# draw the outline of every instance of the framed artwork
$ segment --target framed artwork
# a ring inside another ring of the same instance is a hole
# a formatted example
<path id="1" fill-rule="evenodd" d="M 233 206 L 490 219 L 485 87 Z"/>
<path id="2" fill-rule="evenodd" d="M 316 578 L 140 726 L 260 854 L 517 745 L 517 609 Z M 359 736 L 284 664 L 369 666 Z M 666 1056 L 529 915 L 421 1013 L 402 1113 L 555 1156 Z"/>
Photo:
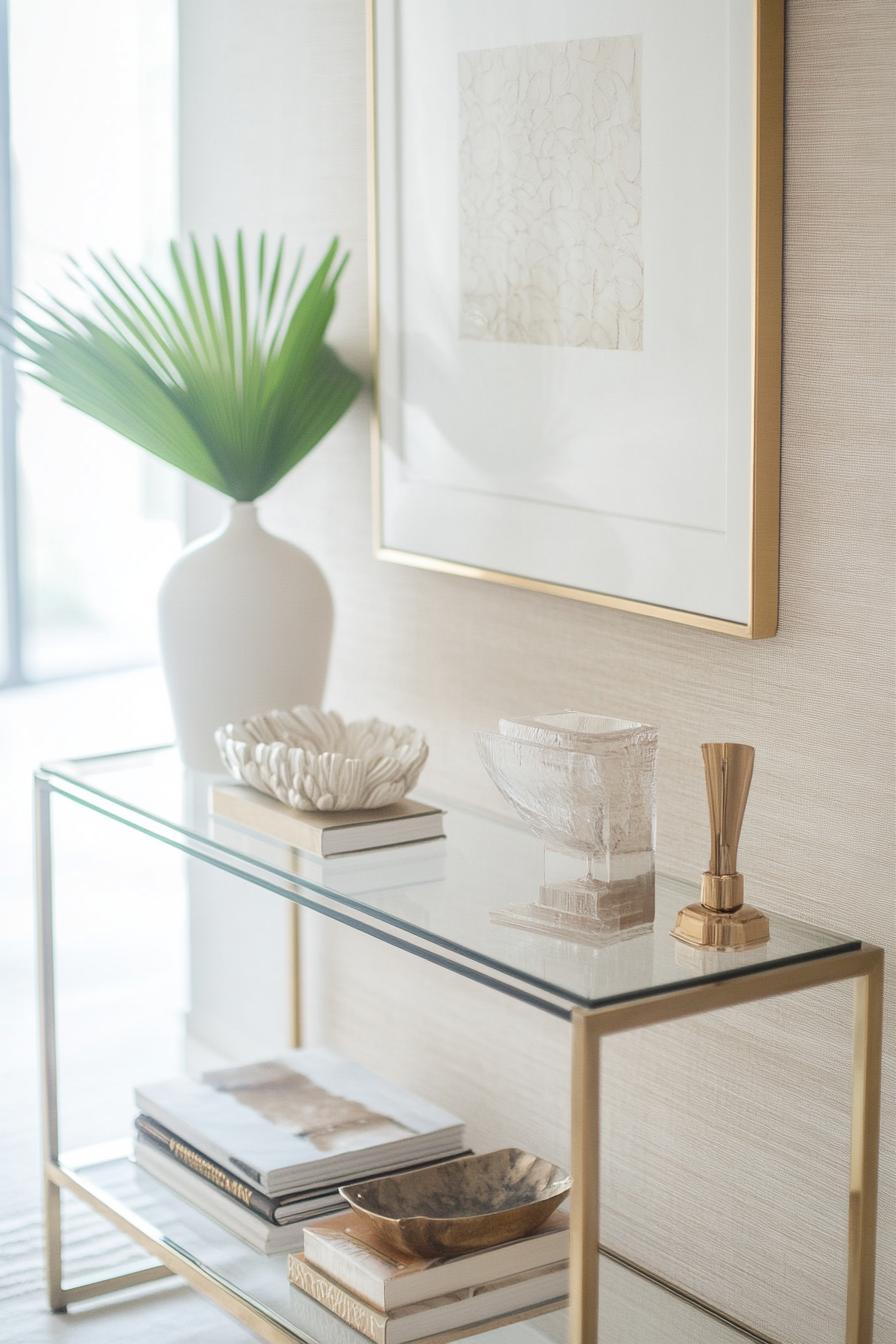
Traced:
<path id="1" fill-rule="evenodd" d="M 377 388 L 375 451 L 376 550 L 383 559 L 510 584 L 752 638 L 773 636 L 777 621 L 780 424 L 783 80 L 783 0 L 370 0 L 371 130 Z"/>

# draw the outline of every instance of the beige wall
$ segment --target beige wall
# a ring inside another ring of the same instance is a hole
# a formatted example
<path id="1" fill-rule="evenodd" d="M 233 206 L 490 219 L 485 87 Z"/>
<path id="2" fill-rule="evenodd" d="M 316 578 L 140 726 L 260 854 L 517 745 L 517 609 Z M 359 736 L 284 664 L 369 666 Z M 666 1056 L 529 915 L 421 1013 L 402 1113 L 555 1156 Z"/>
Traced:
<path id="1" fill-rule="evenodd" d="M 329 701 L 346 712 L 409 720 L 426 729 L 434 749 L 425 782 L 476 804 L 499 805 L 473 751 L 471 731 L 509 713 L 573 706 L 654 722 L 661 728 L 658 858 L 666 871 L 693 878 L 705 861 L 705 805 L 698 743 L 721 738 L 755 743 L 757 766 L 740 858 L 755 903 L 894 947 L 893 761 L 894 607 L 890 242 L 893 6 L 874 0 L 792 0 L 788 7 L 787 179 L 781 622 L 777 638 L 753 644 L 635 616 L 375 561 L 370 542 L 367 407 L 359 407 L 264 505 L 269 526 L 307 545 L 330 577 L 339 610 Z M 772 1334 L 802 1344 L 831 1344 L 843 1338 L 850 996 L 836 988 L 613 1041 L 605 1108 L 605 1240 Z M 353 251 L 332 335 L 358 368 L 367 365 L 363 0 L 182 0 L 182 207 L 188 229 L 281 228 L 316 254 L 335 230 Z M 308 1029 L 466 1114 L 476 1147 L 516 1140 L 562 1159 L 567 1151 L 568 1028 L 350 932 L 308 923 L 304 950 L 315 974 Z M 892 999 L 889 994 L 877 1344 L 896 1342 Z"/>

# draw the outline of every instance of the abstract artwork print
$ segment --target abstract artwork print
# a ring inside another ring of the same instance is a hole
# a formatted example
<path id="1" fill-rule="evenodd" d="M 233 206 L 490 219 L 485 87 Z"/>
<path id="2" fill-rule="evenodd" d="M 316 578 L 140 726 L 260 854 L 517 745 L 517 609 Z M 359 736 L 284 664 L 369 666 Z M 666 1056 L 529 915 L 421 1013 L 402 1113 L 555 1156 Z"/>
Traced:
<path id="1" fill-rule="evenodd" d="M 461 339 L 636 351 L 643 349 L 643 260 L 641 194 L 641 36 L 629 35 L 460 53 L 460 211 Z"/>

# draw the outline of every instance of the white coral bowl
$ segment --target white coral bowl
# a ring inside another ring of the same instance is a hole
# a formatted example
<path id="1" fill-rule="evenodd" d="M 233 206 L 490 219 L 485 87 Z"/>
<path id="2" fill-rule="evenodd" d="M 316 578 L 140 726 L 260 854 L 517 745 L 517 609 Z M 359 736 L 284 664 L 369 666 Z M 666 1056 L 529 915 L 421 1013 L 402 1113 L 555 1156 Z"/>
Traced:
<path id="1" fill-rule="evenodd" d="M 276 710 L 219 728 L 214 735 L 224 764 L 234 777 L 298 810 L 339 811 L 378 808 L 400 801 L 416 784 L 429 751 L 422 733 L 408 726 L 393 726 L 375 718 L 346 724 L 336 712 L 325 712 L 305 705 L 288 710 Z"/>

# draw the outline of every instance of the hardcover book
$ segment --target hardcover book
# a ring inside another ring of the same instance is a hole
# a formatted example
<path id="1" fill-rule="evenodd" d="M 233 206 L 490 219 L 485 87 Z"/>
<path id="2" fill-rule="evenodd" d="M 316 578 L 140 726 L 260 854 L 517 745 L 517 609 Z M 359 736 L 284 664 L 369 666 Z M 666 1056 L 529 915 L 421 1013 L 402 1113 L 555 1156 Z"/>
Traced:
<path id="1" fill-rule="evenodd" d="M 288 1262 L 289 1281 L 317 1301 L 353 1329 L 360 1332 L 376 1344 L 403 1344 L 442 1332 L 462 1329 L 487 1320 L 499 1326 L 501 1318 L 544 1303 L 559 1309 L 568 1293 L 568 1266 L 566 1262 L 503 1278 L 483 1285 L 400 1307 L 389 1313 L 378 1311 L 309 1264 L 301 1254 L 290 1254 Z"/>
<path id="2" fill-rule="evenodd" d="M 292 809 L 279 801 L 247 786 L 214 786 L 211 791 L 211 809 L 214 814 L 249 828 L 262 831 L 276 839 L 316 855 L 325 857 L 422 841 L 444 836 L 443 811 L 438 807 L 406 799 L 383 808 L 352 811 L 315 812 Z"/>
<path id="3" fill-rule="evenodd" d="M 302 1195 L 285 1195 L 271 1198 L 257 1190 L 179 1139 L 172 1132 L 142 1114 L 135 1121 L 138 1145 L 155 1147 L 169 1160 L 197 1175 L 258 1216 L 278 1225 L 304 1221 L 334 1207 L 347 1207 L 334 1186 L 318 1191 L 309 1191 Z"/>
<path id="4" fill-rule="evenodd" d="M 308 1191 L 301 1195 L 291 1194 L 271 1198 L 257 1190 L 179 1139 L 173 1133 L 146 1116 L 136 1117 L 137 1143 L 154 1147 L 172 1161 L 194 1173 L 258 1216 L 278 1225 L 307 1221 L 335 1209 L 346 1210 L 348 1206 L 334 1186 Z M 399 1171 L 420 1169 L 418 1163 Z M 471 1155 L 468 1149 L 462 1156 Z"/>
<path id="5" fill-rule="evenodd" d="M 523 1238 L 462 1256 L 429 1260 L 413 1258 L 396 1250 L 379 1239 L 374 1227 L 352 1210 L 305 1225 L 304 1260 L 355 1296 L 386 1314 L 396 1308 L 566 1261 L 569 1249 L 569 1221 L 567 1213 L 558 1210 L 535 1232 Z"/>
<path id="6" fill-rule="evenodd" d="M 139 1167 L 203 1213 L 214 1219 L 256 1251 L 268 1255 L 301 1249 L 303 1242 L 303 1226 L 300 1221 L 279 1225 L 265 1218 L 179 1163 L 153 1144 L 138 1139 L 134 1148 L 135 1161 Z M 316 1211 L 307 1216 L 317 1216 L 334 1208 L 344 1208 L 344 1202 L 337 1196 L 317 1201 Z"/>
<path id="7" fill-rule="evenodd" d="M 343 1056 L 322 1047 L 290 1051 L 270 1060 L 206 1073 L 197 1078 L 181 1077 L 136 1089 L 135 1096 L 139 1110 L 212 1161 L 269 1197 L 321 1190 L 412 1165 L 447 1160 L 464 1150 L 464 1125 L 458 1118 L 393 1084 Z"/>

